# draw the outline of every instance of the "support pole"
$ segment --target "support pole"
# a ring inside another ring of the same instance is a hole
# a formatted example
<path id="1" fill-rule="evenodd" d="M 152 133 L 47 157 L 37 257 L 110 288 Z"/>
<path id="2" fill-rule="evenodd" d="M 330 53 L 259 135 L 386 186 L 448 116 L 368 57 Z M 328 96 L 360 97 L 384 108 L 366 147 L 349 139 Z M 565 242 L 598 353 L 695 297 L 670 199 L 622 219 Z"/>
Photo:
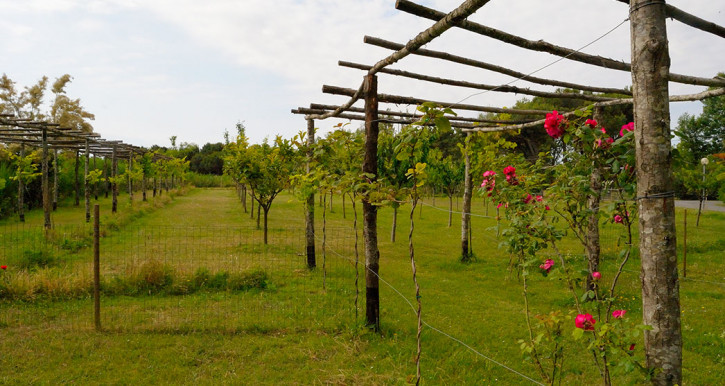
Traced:
<path id="1" fill-rule="evenodd" d="M 96 331 L 101 331 L 100 308 L 100 232 L 99 209 L 99 204 L 94 204 L 94 222 L 93 229 L 94 233 L 93 240 L 93 266 L 94 288 L 94 322 Z"/>
<path id="2" fill-rule="evenodd" d="M 45 230 L 49 230 L 51 227 L 51 202 L 49 180 L 48 150 L 47 135 L 47 129 L 43 127 L 42 132 L 42 192 L 44 216 L 44 226 Z"/>
<path id="3" fill-rule="evenodd" d="M 470 262 L 472 258 L 469 247 L 470 239 L 471 204 L 473 187 L 472 186 L 471 166 L 469 148 L 470 150 L 471 133 L 466 133 L 466 138 L 464 142 L 464 156 L 465 164 L 463 204 L 461 224 L 461 262 Z"/>
<path id="4" fill-rule="evenodd" d="M 90 210 L 90 187 L 88 175 L 89 175 L 89 161 L 90 154 L 89 141 L 87 138 L 85 141 L 84 173 L 84 195 L 85 213 L 86 223 L 89 223 L 91 215 Z"/>
<path id="5" fill-rule="evenodd" d="M 19 176 L 18 181 L 18 210 L 19 218 L 20 222 L 25 222 L 24 205 L 24 182 L 22 176 Z M 25 156 L 25 145 L 21 143 L 20 158 L 22 162 Z"/>
<path id="6" fill-rule="evenodd" d="M 363 197 L 364 234 L 366 269 L 365 273 L 366 285 L 366 324 L 376 331 L 380 331 L 379 308 L 379 281 L 378 277 L 379 269 L 379 253 L 377 239 L 377 207 L 370 202 L 369 193 Z M 368 179 L 373 183 L 377 180 L 378 171 L 377 166 L 378 136 L 379 132 L 378 117 L 377 81 L 376 75 L 366 75 L 364 80 L 363 93 L 365 99 L 365 135 L 364 160 L 362 168 Z"/>
<path id="7" fill-rule="evenodd" d="M 652 330 L 644 332 L 645 353 L 647 367 L 654 372 L 653 384 L 668 385 L 682 384 L 682 343 L 675 224 L 674 197 L 671 163 L 670 120 L 669 107 L 668 80 L 670 63 L 665 22 L 666 6 L 665 1 L 631 0 L 630 16 L 635 135 L 638 181 L 637 186 L 641 267 L 643 324 L 651 326 Z"/>
<path id="8" fill-rule="evenodd" d="M 52 210 L 55 211 L 57 210 L 59 189 L 58 188 L 58 174 L 59 170 L 58 165 L 58 153 L 57 149 L 53 149 L 54 156 L 53 159 L 53 182 L 52 205 Z"/>
<path id="9" fill-rule="evenodd" d="M 307 264 L 309 269 L 314 269 L 316 266 L 315 245 L 314 214 L 314 190 L 311 189 L 306 201 L 306 209 L 307 209 L 305 218 L 306 228 L 306 242 Z M 307 119 L 307 145 L 308 147 L 307 154 L 306 173 L 310 173 L 311 162 L 313 155 L 313 150 L 312 148 L 315 142 L 314 134 L 315 134 L 313 119 Z"/>
<path id="10" fill-rule="evenodd" d="M 79 173 L 79 169 L 80 151 L 76 150 L 75 154 L 74 175 L 74 207 L 78 207 L 80 203 L 80 192 Z"/>
<path id="11" fill-rule="evenodd" d="M 587 207 L 590 213 L 587 225 L 587 231 L 585 239 L 588 264 L 590 274 L 587 277 L 587 290 L 595 290 L 595 283 L 591 273 L 599 271 L 600 254 L 601 248 L 600 249 L 599 214 L 599 208 L 601 200 L 602 188 L 602 169 L 594 163 L 590 177 L 590 182 L 591 192 L 587 199 Z M 602 107 L 595 107 L 593 111 L 593 119 L 601 123 L 603 119 L 603 114 Z"/>
<path id="12" fill-rule="evenodd" d="M 129 155 L 127 170 L 127 176 L 128 188 L 129 200 L 132 204 L 133 200 L 133 181 L 131 171 L 132 173 L 133 163 L 133 152 L 130 152 Z"/>
<path id="13" fill-rule="evenodd" d="M 111 175 L 112 206 L 112 213 L 116 213 L 118 204 L 118 184 L 116 180 L 117 174 L 117 168 L 118 164 L 117 155 L 117 147 L 114 145 L 112 149 Z"/>

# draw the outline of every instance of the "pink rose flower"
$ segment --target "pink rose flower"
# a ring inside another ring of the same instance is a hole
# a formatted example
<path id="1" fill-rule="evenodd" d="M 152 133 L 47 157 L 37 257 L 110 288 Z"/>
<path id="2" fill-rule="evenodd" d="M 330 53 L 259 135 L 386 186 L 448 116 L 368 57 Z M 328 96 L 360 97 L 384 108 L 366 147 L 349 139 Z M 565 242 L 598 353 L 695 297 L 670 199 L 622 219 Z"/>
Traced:
<path id="1" fill-rule="evenodd" d="M 544 198 L 540 195 L 536 195 L 535 198 L 535 199 L 537 202 L 541 202 L 543 199 Z"/>
<path id="2" fill-rule="evenodd" d="M 591 316 L 593 315 L 586 313 L 588 314 L 579 314 L 575 319 L 575 327 L 589 331 L 594 330 L 594 325 L 596 324 L 596 320 Z"/>
<path id="3" fill-rule="evenodd" d="M 534 197 L 529 194 L 526 194 L 528 195 L 524 198 L 523 202 L 526 204 L 528 204 L 533 198 Z"/>
<path id="4" fill-rule="evenodd" d="M 595 128 L 597 125 L 598 124 L 596 120 L 592 119 L 588 119 L 585 121 L 585 125 L 592 127 L 590 128 Z"/>
<path id="5" fill-rule="evenodd" d="M 607 134 L 607 132 L 605 128 L 604 127 L 600 127 L 602 128 L 600 129 L 603 134 Z"/>
<path id="6" fill-rule="evenodd" d="M 616 319 L 623 318 L 627 311 L 625 310 L 616 310 L 612 312 L 613 319 L 614 318 Z"/>
<path id="7" fill-rule="evenodd" d="M 511 175 L 515 175 L 516 170 L 514 166 L 509 165 L 503 169 L 503 173 L 507 176 Z"/>
<path id="8" fill-rule="evenodd" d="M 620 215 L 615 215 L 613 219 L 615 223 L 619 223 L 622 224 L 623 222 L 623 217 Z"/>
<path id="9" fill-rule="evenodd" d="M 630 123 L 623 125 L 620 130 L 620 136 L 624 136 L 625 132 L 625 131 L 630 132 L 634 130 L 634 122 L 630 122 Z"/>
<path id="10" fill-rule="evenodd" d="M 547 273 L 548 273 L 554 265 L 555 264 L 553 259 L 546 259 L 544 263 L 538 267 Z"/>
<path id="11" fill-rule="evenodd" d="M 564 134 L 566 127 L 567 122 L 563 115 L 557 114 L 559 113 L 555 110 L 551 113 L 547 113 L 544 126 L 546 130 L 548 135 L 555 139 L 560 138 Z"/>
<path id="12" fill-rule="evenodd" d="M 592 273 L 592 277 L 594 280 L 598 280 L 601 279 L 601 273 L 597 271 L 593 272 Z"/>

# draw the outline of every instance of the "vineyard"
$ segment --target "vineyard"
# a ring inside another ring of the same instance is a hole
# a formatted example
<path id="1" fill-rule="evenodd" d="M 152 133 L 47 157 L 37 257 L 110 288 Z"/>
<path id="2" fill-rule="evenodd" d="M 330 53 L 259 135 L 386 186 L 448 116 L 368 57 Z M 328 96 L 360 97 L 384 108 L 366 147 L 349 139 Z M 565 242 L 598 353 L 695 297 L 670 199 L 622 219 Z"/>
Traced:
<path id="1" fill-rule="evenodd" d="M 681 62 L 693 61 L 681 48 L 669 50 L 668 23 L 676 23 L 673 43 L 693 42 L 709 53 L 711 38 L 725 38 L 725 28 L 661 1 L 631 0 L 605 28 L 573 23 L 566 35 L 580 35 L 575 49 L 484 25 L 476 15 L 490 0 L 464 0 L 448 13 L 406 0 L 397 0 L 394 7 L 422 26 L 403 44 L 365 34 L 363 43 L 389 52 L 370 64 L 339 60 L 340 67 L 364 72 L 357 89 L 323 84 L 322 93 L 348 99 L 341 103 L 314 103 L 290 110 L 307 128 L 286 136 L 238 122 L 213 142 L 201 146 L 170 134 L 171 146 L 131 144 L 97 132 L 91 123 L 97 117 L 69 94 L 74 77 L 68 74 L 20 88 L 6 73 L 0 79 L 0 347 L 0 383 L 111 383 L 390 384 L 655 384 L 717 384 L 725 374 L 725 334 L 717 318 L 723 314 L 725 214 L 708 208 L 708 199 L 725 200 L 725 73 L 707 77 L 670 70 L 670 55 Z M 230 103 L 228 77 L 207 69 L 204 76 L 227 80 L 210 90 L 184 77 L 183 86 L 156 90 L 167 105 L 190 89 L 166 121 L 140 122 L 147 132 L 130 142 L 146 142 L 160 128 L 186 124 L 193 110 L 208 110 L 194 135 L 218 123 L 211 107 L 188 101 L 214 99 L 214 106 Z M 457 54 L 451 39 L 461 32 L 500 46 Z M 257 30 L 270 51 L 287 55 L 276 27 Z M 141 77 L 131 88 L 166 82 L 178 73 Z M 169 23 L 179 23 L 190 4 L 171 15 L 154 10 Z M 494 84 L 461 79 L 484 69 Z M 296 54 L 294 67 L 307 68 L 305 87 L 313 77 L 308 63 Z M 674 105 L 698 103 L 702 114 L 690 115 Z M 89 7 L 96 16 L 129 11 L 121 4 L 117 10 Z M 252 103 L 276 93 L 271 81 Z M 681 199 L 698 199 L 697 210 L 683 208 Z M 229 16 L 211 7 L 219 22 L 216 34 Z M 249 73 L 252 88 L 267 75 Z M 274 122 L 265 105 L 254 113 Z M 84 30 L 103 28 L 100 23 L 81 23 Z M 420 95 L 405 97 L 404 83 Z M 622 40 L 624 25 L 630 25 L 629 41 Z M 670 109 L 681 113 L 672 125 Z M 283 61 L 275 56 L 269 72 Z M 253 58 L 267 55 L 244 49 Z M 394 68 L 404 63 L 416 71 Z"/>

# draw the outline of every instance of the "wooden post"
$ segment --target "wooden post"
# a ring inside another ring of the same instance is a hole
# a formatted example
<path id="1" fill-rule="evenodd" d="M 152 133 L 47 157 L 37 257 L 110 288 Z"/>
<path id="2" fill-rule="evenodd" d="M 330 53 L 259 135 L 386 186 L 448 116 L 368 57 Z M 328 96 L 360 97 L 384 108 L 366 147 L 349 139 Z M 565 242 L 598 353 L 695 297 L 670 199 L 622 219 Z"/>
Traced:
<path id="1" fill-rule="evenodd" d="M 591 273 L 599 271 L 600 253 L 601 250 L 600 245 L 599 220 L 599 208 L 601 200 L 602 190 L 602 171 L 598 165 L 594 164 L 589 178 L 590 182 L 591 193 L 587 198 L 587 207 L 591 212 L 587 225 L 587 232 L 585 238 L 585 244 L 587 256 L 589 272 L 586 282 L 587 290 L 595 290 L 595 283 Z M 602 122 L 603 118 L 603 112 L 601 107 L 595 107 L 593 111 L 593 118 L 598 122 Z"/>
<path id="2" fill-rule="evenodd" d="M 131 173 L 133 166 L 133 152 L 131 151 L 130 150 L 129 155 L 127 170 L 127 173 L 129 201 L 133 204 L 133 182 Z"/>
<path id="3" fill-rule="evenodd" d="M 142 188 L 142 201 L 145 202 L 147 201 L 147 178 L 148 180 L 147 171 L 147 167 L 148 165 L 145 158 L 145 153 L 142 157 L 143 164 L 142 171 L 141 190 Z"/>
<path id="4" fill-rule="evenodd" d="M 47 133 L 47 129 L 43 127 L 42 132 L 42 192 L 44 216 L 44 228 L 48 231 L 51 227 L 51 202 L 49 180 L 48 152 Z"/>
<path id="5" fill-rule="evenodd" d="M 19 218 L 20 222 L 25 222 L 24 207 L 24 183 L 22 178 L 18 178 L 18 208 Z M 25 146 L 23 142 L 21 145 L 20 155 L 21 161 L 25 156 Z"/>
<path id="6" fill-rule="evenodd" d="M 666 6 L 665 1 L 630 0 L 630 15 L 635 137 L 638 181 L 637 187 L 641 268 L 643 324 L 651 326 L 652 330 L 644 332 L 645 351 L 647 367 L 655 372 L 653 383 L 657 385 L 667 385 L 682 384 L 682 344 L 675 223 L 674 200 L 671 160 L 670 123 L 668 84 L 670 63 L 665 22 Z"/>
<path id="7" fill-rule="evenodd" d="M 111 174 L 112 182 L 111 181 L 112 205 L 112 213 L 116 213 L 118 204 L 118 184 L 116 180 L 118 163 L 117 156 L 117 147 L 114 145 L 112 149 Z"/>
<path id="8" fill-rule="evenodd" d="M 110 172 L 108 166 L 108 157 L 104 155 L 104 166 L 103 164 L 104 169 L 103 169 L 105 180 L 106 178 L 106 183 L 105 198 L 109 198 L 108 197 L 112 186 L 110 178 L 109 180 Z"/>
<path id="9" fill-rule="evenodd" d="M 306 244 L 307 264 L 309 269 L 314 269 L 316 266 L 315 245 L 314 214 L 314 203 L 315 205 L 313 189 L 310 193 L 306 200 L 306 209 L 307 209 L 305 217 L 306 229 Z M 313 155 L 313 151 L 312 147 L 315 143 L 314 132 L 314 120 L 308 118 L 307 123 L 307 142 L 308 148 L 307 155 L 306 172 L 310 173 L 311 162 Z"/>
<path id="10" fill-rule="evenodd" d="M 98 200 L 98 182 L 97 180 L 94 184 L 93 189 L 94 198 L 97 202 Z M 94 154 L 93 159 L 93 169 L 94 171 L 97 170 L 97 158 L 96 154 Z"/>
<path id="11" fill-rule="evenodd" d="M 464 154 L 465 164 L 463 206 L 461 222 L 461 262 L 469 262 L 471 259 L 469 246 L 470 240 L 471 203 L 472 197 L 472 182 L 470 156 L 469 152 L 471 137 L 470 133 L 467 133 L 464 144 Z"/>
<path id="12" fill-rule="evenodd" d="M 683 278 L 686 277 L 686 267 L 687 245 L 687 209 L 684 210 L 683 232 Z"/>
<path id="13" fill-rule="evenodd" d="M 84 173 L 84 195 L 85 213 L 86 223 L 90 222 L 90 187 L 88 178 L 89 170 L 89 141 L 87 138 L 85 141 Z"/>
<path id="14" fill-rule="evenodd" d="M 94 288 L 94 319 L 96 332 L 101 330 L 100 309 L 100 237 L 99 204 L 94 204 L 94 221 L 93 230 L 94 234 L 93 245 L 93 266 Z"/>
<path id="15" fill-rule="evenodd" d="M 79 150 L 76 150 L 75 154 L 74 177 L 74 206 L 79 207 L 80 194 L 79 173 L 79 162 L 80 154 Z"/>
<path id="16" fill-rule="evenodd" d="M 52 210 L 55 211 L 57 210 L 59 190 L 58 187 L 58 174 L 59 170 L 58 165 L 58 152 L 56 147 L 53 150 L 54 155 L 53 162 L 53 182 L 52 205 Z"/>
<path id="17" fill-rule="evenodd" d="M 379 269 L 379 253 L 377 239 L 377 207 L 369 201 L 369 195 L 365 195 L 363 199 L 365 258 L 366 269 L 365 273 L 366 283 L 366 324 L 376 331 L 380 331 L 379 308 L 379 281 L 378 277 Z M 378 137 L 379 132 L 378 117 L 377 80 L 376 75 L 366 75 L 364 80 L 365 112 L 365 148 L 364 161 L 362 167 L 367 179 L 374 183 L 377 179 L 378 171 L 377 167 Z"/>

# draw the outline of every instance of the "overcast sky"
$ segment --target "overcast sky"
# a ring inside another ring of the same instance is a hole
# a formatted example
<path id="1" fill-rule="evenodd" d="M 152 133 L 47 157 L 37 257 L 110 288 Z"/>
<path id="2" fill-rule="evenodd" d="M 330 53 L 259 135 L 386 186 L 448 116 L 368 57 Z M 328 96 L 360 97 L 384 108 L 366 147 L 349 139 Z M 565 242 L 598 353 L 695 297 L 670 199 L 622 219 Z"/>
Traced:
<path id="1" fill-rule="evenodd" d="M 322 94 L 322 84 L 358 88 L 363 72 L 337 66 L 338 59 L 373 65 L 391 52 L 364 44 L 362 36 L 369 35 L 404 43 L 433 23 L 394 9 L 395 0 L 0 0 L 0 69 L 21 87 L 29 86 L 45 75 L 52 79 L 67 73 L 75 78 L 67 90 L 70 97 L 80 98 L 87 110 L 95 114 L 94 129 L 107 139 L 119 139 L 138 146 L 169 145 L 169 137 L 176 135 L 179 142 L 222 142 L 225 128 L 234 133 L 235 123 L 242 120 L 253 143 L 278 134 L 289 137 L 306 128 L 303 116 L 291 114 L 289 110 L 312 103 L 342 104 L 348 98 Z M 580 48 L 626 20 L 628 7 L 614 0 L 493 0 L 468 19 L 535 40 L 541 39 L 570 48 Z M 452 29 L 426 47 L 509 67 L 527 74 L 558 59 L 550 54 L 534 53 L 462 30 Z M 725 40 L 668 20 L 672 72 L 708 77 L 725 70 Z M 537 76 L 600 86 L 621 87 L 631 84 L 629 73 L 595 68 L 565 60 L 538 72 Z M 513 79 L 488 71 L 411 56 L 391 67 L 409 71 L 488 84 L 507 83 Z M 379 92 L 457 102 L 478 91 L 440 86 L 380 74 Z M 628 21 L 583 51 L 630 62 Z M 725 25 L 725 2 L 672 0 L 667 3 L 721 25 Z M 468 98 L 465 103 L 510 107 L 521 95 L 486 93 Z M 701 113 L 701 103 L 672 104 L 673 122 L 682 112 Z M 423 4 L 447 12 L 459 5 L 462 0 L 419 1 Z M 705 88 L 671 84 L 671 94 L 698 92 Z M 340 121 L 327 119 L 316 124 L 324 133 Z M 400 110 L 410 110 L 414 107 L 381 105 Z"/>

